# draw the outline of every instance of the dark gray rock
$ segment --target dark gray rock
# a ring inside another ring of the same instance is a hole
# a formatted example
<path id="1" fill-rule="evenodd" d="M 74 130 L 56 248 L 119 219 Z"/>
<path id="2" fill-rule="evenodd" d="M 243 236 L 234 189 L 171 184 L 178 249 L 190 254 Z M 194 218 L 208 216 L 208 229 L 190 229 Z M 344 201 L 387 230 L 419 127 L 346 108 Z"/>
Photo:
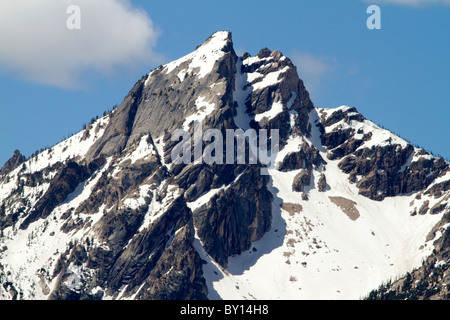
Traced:
<path id="1" fill-rule="evenodd" d="M 351 182 L 356 182 L 361 194 L 375 200 L 383 200 L 384 198 L 424 190 L 438 177 L 446 173 L 449 168 L 448 164 L 441 158 L 422 158 L 417 161 L 409 163 L 415 149 L 410 143 L 404 147 L 394 144 L 364 148 L 363 143 L 373 138 L 370 132 L 361 138 L 355 139 L 355 134 L 362 134 L 349 127 L 339 128 L 325 133 L 324 129 L 340 121 L 348 124 L 352 121 L 362 121 L 366 119 L 353 108 L 347 108 L 335 111 L 327 118 L 321 117 L 322 128 L 321 141 L 328 151 L 327 155 L 330 160 L 340 159 L 339 168 L 348 175 Z M 449 186 L 444 183 L 435 186 L 427 192 L 437 196 L 448 190 Z M 359 175 L 360 181 L 356 181 Z"/>
<path id="2" fill-rule="evenodd" d="M 296 152 L 292 152 L 286 155 L 279 165 L 278 168 L 279 171 L 291 171 L 300 169 L 304 168 L 310 171 L 314 168 L 314 169 L 318 169 L 321 164 L 325 165 L 326 161 L 322 157 L 319 152 L 314 146 L 310 146 L 308 143 L 304 142 L 300 150 Z"/>
<path id="3" fill-rule="evenodd" d="M 252 242 L 261 238 L 270 228 L 272 216 L 272 212 L 271 205 L 273 197 L 267 188 L 268 176 L 261 176 L 259 167 L 255 166 L 249 166 L 247 170 L 238 178 L 238 180 L 211 198 L 208 204 L 195 210 L 194 213 L 194 221 L 198 231 L 198 234 L 204 245 L 205 249 L 217 262 L 223 266 L 227 266 L 228 256 L 238 254 L 250 248 Z"/>
<path id="4" fill-rule="evenodd" d="M 294 178 L 292 186 L 293 191 L 299 192 L 303 192 L 305 189 L 305 187 L 310 185 L 311 181 L 311 174 L 310 170 L 304 169 L 302 169 Z"/>
<path id="5" fill-rule="evenodd" d="M 12 171 L 16 168 L 26 160 L 25 156 L 22 155 L 19 150 L 15 150 L 13 156 L 9 159 L 7 161 L 1 169 L 0 171 L 0 175 L 3 175 L 8 173 Z"/>
<path id="6" fill-rule="evenodd" d="M 319 177 L 317 188 L 318 188 L 319 192 L 323 192 L 326 191 L 327 187 L 330 187 L 327 185 L 326 178 L 326 177 L 322 172 Z"/>

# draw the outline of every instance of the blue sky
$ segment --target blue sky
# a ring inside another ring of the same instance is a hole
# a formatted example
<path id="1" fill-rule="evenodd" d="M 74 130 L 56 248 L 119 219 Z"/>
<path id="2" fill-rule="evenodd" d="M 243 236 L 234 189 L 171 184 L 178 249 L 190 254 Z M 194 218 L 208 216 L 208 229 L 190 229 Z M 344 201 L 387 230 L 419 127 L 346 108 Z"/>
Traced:
<path id="1" fill-rule="evenodd" d="M 354 106 L 367 118 L 399 135 L 414 144 L 450 159 L 450 79 L 450 0 L 389 0 L 379 1 L 351 0 L 259 1 L 247 0 L 209 1 L 205 0 L 177 1 L 109 0 L 38 0 L 0 0 L 0 167 L 17 148 L 28 157 L 36 150 L 55 144 L 70 134 L 77 132 L 92 118 L 120 103 L 136 81 L 153 68 L 191 52 L 211 34 L 219 29 L 232 31 L 234 45 L 238 53 L 248 52 L 254 56 L 264 47 L 281 52 L 293 60 L 316 106 L 323 107 Z M 365 24 L 370 15 L 365 11 L 370 4 L 377 4 L 381 11 L 381 30 L 369 30 Z M 81 30 L 68 30 L 66 24 L 69 15 L 65 10 L 70 3 L 80 7 Z"/>

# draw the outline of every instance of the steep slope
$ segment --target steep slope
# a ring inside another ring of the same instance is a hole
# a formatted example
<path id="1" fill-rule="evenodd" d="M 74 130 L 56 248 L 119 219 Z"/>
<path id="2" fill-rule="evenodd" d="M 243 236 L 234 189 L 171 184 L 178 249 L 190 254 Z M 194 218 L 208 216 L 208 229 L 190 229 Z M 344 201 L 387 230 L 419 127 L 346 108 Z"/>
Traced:
<path id="1" fill-rule="evenodd" d="M 317 108 L 313 104 L 292 62 L 280 52 L 264 48 L 255 56 L 236 56 L 230 32 L 218 31 L 188 55 L 154 70 L 137 82 L 118 108 L 72 137 L 28 160 L 20 159 L 0 175 L 0 296 L 4 299 L 239 299 L 243 298 L 288 299 L 357 299 L 391 278 L 398 277 L 419 266 L 438 243 L 447 243 L 442 237 L 447 227 L 444 213 L 449 212 L 450 184 L 449 164 L 368 121 L 354 108 L 344 106 L 334 109 Z M 226 146 L 214 149 L 215 163 L 206 163 L 211 140 L 197 133 L 214 129 L 224 137 L 230 130 L 255 131 L 278 129 L 279 148 L 274 165 L 266 168 L 261 161 L 252 163 L 250 146 L 245 146 L 246 156 L 242 162 L 233 148 L 231 163 L 216 154 Z M 173 162 L 180 140 L 172 134 L 182 128 L 191 138 L 186 154 L 190 161 Z"/>
<path id="2" fill-rule="evenodd" d="M 450 230 L 448 227 L 450 224 L 450 214 L 446 213 L 441 222 L 436 225 L 430 233 L 428 237 L 436 237 L 436 233 L 440 234 L 436 242 L 435 240 L 433 253 L 422 262 L 421 266 L 408 272 L 400 278 L 396 278 L 382 283 L 376 290 L 373 290 L 364 298 L 372 300 L 450 300 L 450 275 L 449 271 L 450 243 Z"/>

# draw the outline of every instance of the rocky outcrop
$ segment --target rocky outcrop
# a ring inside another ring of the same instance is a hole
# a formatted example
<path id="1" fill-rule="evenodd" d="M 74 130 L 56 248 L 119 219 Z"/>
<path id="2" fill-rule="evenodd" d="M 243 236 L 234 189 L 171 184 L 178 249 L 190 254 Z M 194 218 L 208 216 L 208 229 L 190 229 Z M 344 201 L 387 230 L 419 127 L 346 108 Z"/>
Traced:
<path id="1" fill-rule="evenodd" d="M 270 229 L 272 216 L 272 212 L 271 205 L 273 197 L 271 193 L 267 189 L 268 177 L 260 175 L 259 168 L 255 166 L 250 166 L 241 173 L 235 182 L 219 192 L 210 199 L 209 203 L 199 208 L 194 211 L 194 220 L 199 236 L 203 243 L 205 249 L 221 266 L 226 266 L 229 255 L 239 254 L 243 251 L 249 249 L 252 242 L 258 240 Z"/>
<path id="2" fill-rule="evenodd" d="M 365 142 L 370 142 L 373 138 L 373 124 L 367 125 L 365 118 L 360 115 L 355 108 L 346 107 L 338 110 L 327 116 L 322 115 L 321 124 L 321 142 L 327 149 L 328 159 L 333 160 L 339 160 L 339 168 L 349 175 L 349 180 L 357 185 L 359 193 L 374 200 L 383 200 L 384 198 L 424 190 L 438 177 L 443 175 L 449 170 L 449 166 L 442 158 L 432 157 L 420 157 L 420 151 L 416 154 L 416 149 L 410 144 L 404 141 L 400 143 L 400 138 L 392 140 L 392 134 L 387 135 L 382 144 L 375 144 L 365 148 Z M 444 190 L 449 187 L 442 186 L 436 186 L 428 192 L 440 193 L 439 188 Z M 378 135 L 382 134 L 383 129 L 378 128 Z M 418 157 L 418 161 L 411 161 L 414 156 Z M 368 126 L 370 131 L 366 131 L 363 126 Z"/>
<path id="3" fill-rule="evenodd" d="M 16 168 L 26 160 L 25 156 L 22 155 L 19 150 L 15 150 L 13 155 L 4 165 L 1 169 L 0 171 L 0 175 L 3 175 L 8 173 L 12 171 Z"/>
<path id="4" fill-rule="evenodd" d="M 321 173 L 318 180 L 317 187 L 319 191 L 319 192 L 323 192 L 327 190 L 328 187 L 329 189 L 328 183 L 327 185 L 326 177 L 324 173 Z"/>
<path id="5" fill-rule="evenodd" d="M 426 190 L 424 194 L 426 195 L 430 195 L 436 198 L 438 198 L 444 195 L 444 193 L 450 190 L 450 180 L 446 180 L 448 181 L 445 181 L 435 184 Z M 449 170 L 448 168 L 447 171 Z"/>
<path id="6" fill-rule="evenodd" d="M 305 140 L 299 151 L 288 153 L 283 159 L 278 166 L 278 171 L 287 171 L 301 170 L 294 178 L 292 186 L 293 191 L 300 192 L 305 192 L 305 187 L 310 185 L 313 174 L 313 170 L 318 170 L 321 166 L 326 164 L 326 162 L 315 147 L 309 144 Z M 319 191 L 324 191 L 327 185 L 325 175 L 321 174 L 319 179 L 318 186 Z M 304 193 L 301 199 L 307 199 L 306 193 Z"/>
<path id="7" fill-rule="evenodd" d="M 102 298 L 105 294 L 116 298 L 120 291 L 122 297 L 134 296 L 139 299 L 169 299 L 173 300 L 186 299 L 206 299 L 207 291 L 205 281 L 203 277 L 201 259 L 193 246 L 194 234 L 192 215 L 184 200 L 180 197 L 173 202 L 164 215 L 132 239 L 127 246 L 114 246 L 109 250 L 87 244 L 78 244 L 69 249 L 61 256 L 57 266 L 54 271 L 54 277 L 59 278 L 49 298 L 58 300 L 63 299 L 78 300 Z M 92 291 L 95 287 L 103 288 L 100 292 Z M 92 271 L 96 274 L 96 278 L 91 278 Z"/>
<path id="8" fill-rule="evenodd" d="M 295 118 L 295 129 L 300 134 L 309 135 L 308 122 L 308 115 L 314 106 L 310 99 L 308 91 L 304 87 L 303 81 L 299 79 L 296 67 L 292 64 L 291 60 L 278 51 L 272 51 L 267 48 L 263 48 L 256 56 L 260 59 L 255 62 L 247 64 L 243 64 L 241 72 L 257 74 L 258 76 L 247 85 L 252 88 L 251 94 L 246 103 L 246 109 L 248 113 L 257 116 L 269 111 L 275 103 L 283 105 L 282 111 L 273 117 L 262 117 L 262 119 L 253 123 L 253 127 L 257 128 L 268 129 L 274 128 L 278 129 L 281 142 L 283 145 L 291 131 L 290 120 L 290 113 L 294 112 L 298 115 Z M 260 87 L 259 84 L 265 77 L 272 73 L 279 73 L 278 80 L 275 84 Z"/>
<path id="9" fill-rule="evenodd" d="M 300 192 L 301 192 L 305 191 L 305 187 L 309 186 L 311 182 L 311 174 L 309 170 L 303 169 L 294 177 L 294 178 L 292 186 L 293 191 Z"/>
<path id="10" fill-rule="evenodd" d="M 304 142 L 301 147 L 299 151 L 295 152 L 291 152 L 286 155 L 279 165 L 278 168 L 279 171 L 291 171 L 305 168 L 310 171 L 313 169 L 318 169 L 322 164 L 326 164 L 326 161 L 322 157 L 319 152 L 315 147 L 308 144 L 309 143 Z"/>
<path id="11" fill-rule="evenodd" d="M 75 191 L 78 185 L 85 180 L 104 163 L 105 159 L 99 159 L 92 162 L 88 165 L 80 165 L 74 161 L 70 161 L 51 182 L 47 191 L 36 204 L 30 214 L 25 219 L 20 226 L 20 229 L 26 229 L 29 224 L 40 218 L 44 218 L 48 217 L 55 207 L 66 199 L 68 195 Z"/>
<path id="12" fill-rule="evenodd" d="M 349 174 L 351 181 L 356 182 L 358 176 L 360 177 L 357 183 L 360 193 L 372 199 L 381 200 L 388 196 L 392 196 L 414 192 L 425 189 L 438 177 L 445 173 L 448 167 L 442 159 L 438 158 L 427 161 L 420 160 L 412 163 L 406 168 L 408 160 L 412 155 L 414 151 L 413 145 L 409 145 L 405 148 L 399 148 L 395 145 L 381 146 L 361 149 L 342 159 L 338 166 L 345 172 Z M 439 188 L 434 186 L 433 192 Z"/>
<path id="13" fill-rule="evenodd" d="M 165 249 L 158 261 L 147 278 L 143 287 L 137 294 L 137 299 L 168 300 L 178 300 L 182 299 L 195 300 L 202 300 L 207 299 L 208 292 L 203 274 L 202 266 L 203 264 L 198 253 L 193 246 L 194 236 L 195 231 L 191 214 L 186 212 L 186 216 L 181 218 L 177 225 L 173 229 L 174 234 L 169 245 L 165 244 Z"/>
<path id="14" fill-rule="evenodd" d="M 120 153 L 126 147 L 129 138 L 132 132 L 134 122 L 139 105 L 142 100 L 142 94 L 145 81 L 145 76 L 136 83 L 131 91 L 127 95 L 119 107 L 113 114 L 110 122 L 101 138 L 91 147 L 86 156 L 87 162 L 100 157 L 105 157 Z"/>
<path id="15" fill-rule="evenodd" d="M 108 289 L 107 293 L 114 295 L 122 287 L 126 285 L 125 295 L 135 294 L 143 282 L 147 283 L 138 294 L 145 299 L 174 299 L 205 298 L 206 289 L 201 270 L 201 264 L 198 254 L 193 248 L 194 232 L 191 212 L 180 196 L 171 206 L 163 216 L 141 233 L 137 235 L 119 255 L 112 265 L 111 269 L 105 270 L 104 274 Z M 171 286 L 164 286 L 168 281 L 172 281 Z M 154 290 L 150 288 L 158 288 L 161 290 Z"/>

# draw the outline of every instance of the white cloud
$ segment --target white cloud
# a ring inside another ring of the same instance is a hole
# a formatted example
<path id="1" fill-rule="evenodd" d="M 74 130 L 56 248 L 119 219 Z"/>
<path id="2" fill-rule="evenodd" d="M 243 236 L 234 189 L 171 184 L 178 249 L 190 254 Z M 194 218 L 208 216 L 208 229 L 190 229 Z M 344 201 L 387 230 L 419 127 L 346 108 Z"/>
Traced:
<path id="1" fill-rule="evenodd" d="M 365 2 L 376 3 L 390 3 L 402 5 L 414 6 L 418 6 L 426 4 L 441 4 L 450 5 L 450 0 L 365 0 Z"/>
<path id="2" fill-rule="evenodd" d="M 300 78 L 304 81 L 306 89 L 312 94 L 317 93 L 321 82 L 335 67 L 337 63 L 335 59 L 327 57 L 320 57 L 307 53 L 296 50 L 289 55 L 292 61 L 297 68 Z"/>
<path id="3" fill-rule="evenodd" d="M 82 86 L 82 74 L 93 71 L 106 75 L 120 70 L 124 67 L 132 67 L 144 62 L 148 64 L 159 63 L 161 58 L 154 50 L 159 32 L 146 12 L 133 7 L 128 0 L 0 0 L 0 69 L 14 74 L 22 79 L 48 85 L 53 85 L 64 88 L 77 88 Z M 69 30 L 66 23 L 70 15 L 66 12 L 69 5 L 77 5 L 81 11 L 81 30 Z"/>

